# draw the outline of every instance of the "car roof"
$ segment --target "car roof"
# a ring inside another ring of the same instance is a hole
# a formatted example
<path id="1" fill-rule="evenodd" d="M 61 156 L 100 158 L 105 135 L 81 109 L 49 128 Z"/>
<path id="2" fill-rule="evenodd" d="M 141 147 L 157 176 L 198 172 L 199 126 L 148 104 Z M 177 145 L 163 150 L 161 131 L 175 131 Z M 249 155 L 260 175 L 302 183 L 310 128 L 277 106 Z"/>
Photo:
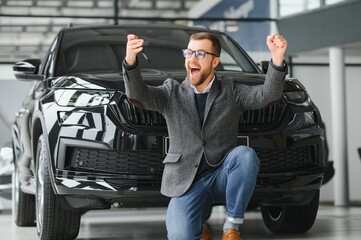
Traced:
<path id="1" fill-rule="evenodd" d="M 85 30 L 89 29 L 116 28 L 144 28 L 149 29 L 153 28 L 164 29 L 175 29 L 186 30 L 201 31 L 210 32 L 218 34 L 222 33 L 221 32 L 217 30 L 213 30 L 209 29 L 205 26 L 189 26 L 178 24 L 160 22 L 162 23 L 128 23 L 126 24 L 124 23 L 116 25 L 109 24 L 89 25 L 83 25 L 79 26 L 71 25 L 64 28 L 63 31 L 70 31 Z"/>

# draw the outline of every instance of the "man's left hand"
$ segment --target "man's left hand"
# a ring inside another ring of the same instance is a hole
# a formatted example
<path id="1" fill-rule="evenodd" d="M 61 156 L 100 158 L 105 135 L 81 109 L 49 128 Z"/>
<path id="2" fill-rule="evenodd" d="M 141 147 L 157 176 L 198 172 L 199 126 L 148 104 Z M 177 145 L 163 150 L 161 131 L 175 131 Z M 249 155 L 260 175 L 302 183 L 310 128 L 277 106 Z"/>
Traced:
<path id="1" fill-rule="evenodd" d="M 280 35 L 276 34 L 272 34 L 267 37 L 267 45 L 270 51 L 272 56 L 272 60 L 274 64 L 281 67 L 282 66 L 283 66 L 284 57 L 287 47 L 288 43 L 284 37 Z"/>

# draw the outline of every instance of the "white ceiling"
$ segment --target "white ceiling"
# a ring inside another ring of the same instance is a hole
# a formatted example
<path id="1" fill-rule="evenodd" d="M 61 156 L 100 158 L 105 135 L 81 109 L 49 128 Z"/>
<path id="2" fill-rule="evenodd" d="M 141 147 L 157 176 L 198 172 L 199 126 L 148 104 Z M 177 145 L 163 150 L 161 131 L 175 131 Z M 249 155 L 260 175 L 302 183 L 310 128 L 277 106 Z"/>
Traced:
<path id="1" fill-rule="evenodd" d="M 0 62 L 14 62 L 29 58 L 40 58 L 44 54 L 57 32 L 63 27 L 71 23 L 75 25 L 94 24 L 113 24 L 114 8 L 114 0 L 0 0 Z M 136 18 L 166 18 L 187 17 L 188 10 L 200 0 L 118 0 L 118 16 L 125 18 L 129 17 Z"/>
<path id="2" fill-rule="evenodd" d="M 0 0 L 0 63 L 11 63 L 29 58 L 41 58 L 44 54 L 57 32 L 63 27 L 71 23 L 75 25 L 94 24 L 113 24 L 114 8 L 114 0 Z M 198 3 L 201 7 L 206 8 L 201 2 L 207 2 L 207 0 L 118 0 L 118 16 L 124 18 L 140 18 L 187 18 L 192 7 Z M 344 46 L 346 55 L 352 58 L 361 58 L 361 42 Z M 328 49 L 320 49 L 312 52 L 302 53 L 303 56 L 315 56 L 328 57 Z M 209 5 L 217 0 L 208 0 Z M 119 22 L 125 22 L 130 20 L 119 20 Z"/>

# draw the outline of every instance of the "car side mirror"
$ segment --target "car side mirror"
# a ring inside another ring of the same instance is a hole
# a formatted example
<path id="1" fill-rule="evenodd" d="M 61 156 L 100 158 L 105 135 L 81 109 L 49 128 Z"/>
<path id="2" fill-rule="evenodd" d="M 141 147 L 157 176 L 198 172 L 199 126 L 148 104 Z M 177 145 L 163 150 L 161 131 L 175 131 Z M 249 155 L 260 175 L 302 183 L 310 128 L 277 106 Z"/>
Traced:
<path id="1" fill-rule="evenodd" d="M 45 79 L 43 75 L 38 75 L 39 68 L 41 63 L 40 59 L 28 59 L 23 61 L 15 63 L 13 66 L 13 70 L 16 78 L 18 80 L 24 81 L 35 80 L 41 81 Z"/>
<path id="2" fill-rule="evenodd" d="M 261 61 L 261 69 L 264 74 L 266 74 L 268 70 L 269 62 L 270 61 Z"/>

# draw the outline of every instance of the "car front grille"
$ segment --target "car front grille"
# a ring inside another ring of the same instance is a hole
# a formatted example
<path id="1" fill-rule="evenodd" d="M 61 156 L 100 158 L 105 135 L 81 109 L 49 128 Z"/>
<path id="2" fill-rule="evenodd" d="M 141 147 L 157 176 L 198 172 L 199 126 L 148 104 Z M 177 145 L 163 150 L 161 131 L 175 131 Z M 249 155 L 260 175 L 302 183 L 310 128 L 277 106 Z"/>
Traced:
<path id="1" fill-rule="evenodd" d="M 311 146 L 300 147 L 298 148 L 289 148 L 285 150 L 280 151 L 263 149 L 255 149 L 259 158 L 261 162 L 260 169 L 260 173 L 272 173 L 289 171 L 305 169 L 314 167 L 318 167 L 318 164 L 316 154 L 316 146 L 309 145 Z"/>
<path id="2" fill-rule="evenodd" d="M 248 128 L 254 129 L 261 128 L 270 128 L 280 122 L 284 113 L 286 108 L 286 104 L 282 101 L 279 101 L 262 109 L 254 110 L 250 110 L 243 112 L 240 118 L 239 122 L 239 126 L 242 131 Z M 136 127 L 153 126 L 157 127 L 166 126 L 166 122 L 162 115 L 158 112 L 141 109 L 137 107 L 132 104 L 124 97 L 121 102 L 119 106 L 121 112 L 123 116 L 129 124 Z"/>
<path id="3" fill-rule="evenodd" d="M 166 122 L 162 115 L 159 112 L 142 109 L 137 107 L 132 104 L 125 98 L 124 98 L 120 105 L 120 110 L 125 118 L 126 118 L 127 122 L 135 126 L 154 126 L 158 127 L 162 126 L 166 126 Z"/>
<path id="4" fill-rule="evenodd" d="M 275 103 L 264 108 L 256 110 L 251 110 L 243 112 L 243 113 L 240 118 L 239 125 L 240 129 L 243 129 L 245 127 L 272 127 L 273 125 L 278 123 L 281 119 L 285 110 L 286 106 L 282 101 L 279 101 Z"/>
<path id="5" fill-rule="evenodd" d="M 162 173 L 164 167 L 162 163 L 165 154 L 152 151 L 123 151 L 123 152 L 111 150 L 90 149 L 84 148 L 69 148 L 68 150 L 70 158 L 69 162 L 65 168 L 67 170 L 74 170 L 84 172 L 91 174 L 97 173 L 98 174 L 115 174 L 119 177 L 115 178 L 104 177 L 104 180 L 114 188 L 118 190 L 144 191 L 146 190 L 155 191 L 159 191 L 161 184 Z"/>
<path id="6" fill-rule="evenodd" d="M 92 174 L 116 174 L 118 178 L 109 178 L 104 175 L 104 180 L 117 190 L 132 190 L 136 191 L 145 190 L 152 190 L 156 191 L 160 190 L 162 174 L 164 166 L 162 162 L 164 158 L 164 154 L 151 151 L 130 151 L 122 152 L 111 150 L 104 150 L 81 148 L 71 148 L 70 151 L 68 164 L 66 164 L 65 170 L 74 170 Z M 303 147 L 291 148 L 282 151 L 266 149 L 255 149 L 261 161 L 260 169 L 260 173 L 275 173 L 308 169 L 318 167 L 320 167 L 317 161 L 317 147 L 313 145 Z"/>
<path id="7" fill-rule="evenodd" d="M 71 167 L 83 171 L 90 171 L 103 172 L 113 174 L 138 175 L 161 175 L 163 170 L 163 166 L 162 162 L 164 158 L 164 154 L 152 151 L 126 151 L 122 152 L 111 150 L 104 150 L 80 148 L 73 148 Z"/>
<path id="8" fill-rule="evenodd" d="M 164 166 L 162 162 L 165 157 L 163 153 L 159 153 L 152 151 L 126 151 L 122 152 L 111 150 L 102 150 L 82 148 L 73 148 L 72 153 L 71 166 L 68 166 L 67 169 L 75 169 L 83 171 L 98 172 L 113 174 L 136 175 L 143 176 L 145 181 L 152 176 L 158 175 L 161 176 Z M 296 170 L 304 168 L 315 167 L 319 166 L 316 155 L 316 146 L 312 145 L 295 148 L 290 148 L 283 150 L 259 149 L 255 149 L 256 152 L 261 161 L 260 173 L 272 173 Z"/>

